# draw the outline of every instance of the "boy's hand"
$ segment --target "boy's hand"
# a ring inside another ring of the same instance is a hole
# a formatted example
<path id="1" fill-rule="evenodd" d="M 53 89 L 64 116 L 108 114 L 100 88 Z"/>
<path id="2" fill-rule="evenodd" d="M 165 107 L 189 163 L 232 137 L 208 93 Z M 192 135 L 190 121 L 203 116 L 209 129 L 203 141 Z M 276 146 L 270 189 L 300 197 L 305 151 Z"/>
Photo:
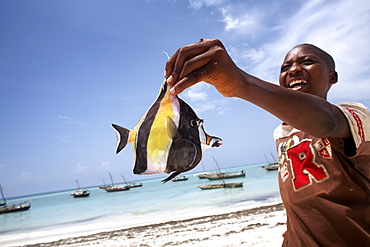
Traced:
<path id="1" fill-rule="evenodd" d="M 208 39 L 206 40 L 202 40 L 196 43 L 188 45 L 178 49 L 174 55 L 167 61 L 164 75 L 167 79 L 167 83 L 171 86 L 171 94 L 179 94 L 187 88 L 201 81 L 204 81 L 215 86 L 220 93 L 227 97 L 231 97 L 236 96 L 242 85 L 242 76 L 243 72 L 237 67 L 230 57 L 221 41 Z"/>

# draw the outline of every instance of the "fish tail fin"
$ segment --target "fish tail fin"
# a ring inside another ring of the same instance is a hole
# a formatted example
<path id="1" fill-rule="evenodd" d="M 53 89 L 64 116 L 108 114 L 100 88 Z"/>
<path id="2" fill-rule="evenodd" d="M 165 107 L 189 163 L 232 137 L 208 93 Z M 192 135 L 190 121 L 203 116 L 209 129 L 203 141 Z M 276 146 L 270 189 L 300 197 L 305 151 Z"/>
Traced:
<path id="1" fill-rule="evenodd" d="M 134 140 L 133 136 L 131 132 L 135 132 L 115 124 L 112 124 L 113 129 L 115 130 L 117 142 L 116 150 L 116 154 L 118 154 L 126 145 Z"/>

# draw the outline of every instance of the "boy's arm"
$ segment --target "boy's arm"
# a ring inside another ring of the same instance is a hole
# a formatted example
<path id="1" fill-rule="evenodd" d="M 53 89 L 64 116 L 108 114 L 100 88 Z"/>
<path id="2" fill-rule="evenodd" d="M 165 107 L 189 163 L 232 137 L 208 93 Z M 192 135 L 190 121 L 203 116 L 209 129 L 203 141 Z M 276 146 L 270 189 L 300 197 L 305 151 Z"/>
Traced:
<path id="1" fill-rule="evenodd" d="M 200 81 L 204 81 L 215 86 L 220 93 L 227 97 L 238 97 L 246 100 L 266 110 L 288 124 L 294 127 L 317 137 L 326 137 L 349 138 L 351 135 L 348 123 L 342 112 L 335 106 L 331 104 L 324 99 L 317 96 L 290 90 L 262 80 L 256 77 L 250 75 L 238 68 L 227 53 L 225 48 L 219 40 L 205 40 L 200 42 L 180 48 L 167 62 L 166 67 L 165 74 L 168 84 L 172 86 L 171 93 L 177 94 Z"/>
<path id="2" fill-rule="evenodd" d="M 315 95 L 295 91 L 263 81 L 244 72 L 244 88 L 235 96 L 246 100 L 266 110 L 288 124 L 307 133 L 317 137 L 328 137 L 347 138 L 351 137 L 350 129 L 347 121 L 344 115 L 338 108 L 322 98 Z"/>

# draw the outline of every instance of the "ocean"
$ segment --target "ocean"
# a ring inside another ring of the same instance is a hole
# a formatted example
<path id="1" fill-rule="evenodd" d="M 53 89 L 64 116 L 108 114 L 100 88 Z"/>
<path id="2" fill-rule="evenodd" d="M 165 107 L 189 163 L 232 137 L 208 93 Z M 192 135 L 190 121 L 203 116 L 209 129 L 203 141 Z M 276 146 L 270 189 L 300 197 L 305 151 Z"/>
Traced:
<path id="1" fill-rule="evenodd" d="M 69 194 L 74 190 L 22 197 L 9 202 L 15 203 L 27 200 L 32 200 L 31 208 L 27 211 L 0 215 L 0 246 L 13 246 L 57 240 L 63 238 L 115 230 L 141 225 L 146 225 L 174 220 L 178 220 L 235 211 L 281 202 L 277 181 L 277 171 L 267 171 L 259 166 L 265 164 L 258 164 L 229 168 L 221 171 L 237 171 L 242 169 L 246 171 L 246 177 L 229 179 L 224 182 L 238 182 L 243 181 L 243 188 L 201 190 L 195 185 L 204 184 L 219 183 L 223 180 L 210 181 L 206 179 L 200 179 L 189 172 L 185 174 L 189 179 L 185 181 L 161 183 L 162 178 L 142 180 L 143 186 L 124 191 L 110 193 L 96 187 L 88 188 L 91 196 L 83 198 L 75 198 Z"/>

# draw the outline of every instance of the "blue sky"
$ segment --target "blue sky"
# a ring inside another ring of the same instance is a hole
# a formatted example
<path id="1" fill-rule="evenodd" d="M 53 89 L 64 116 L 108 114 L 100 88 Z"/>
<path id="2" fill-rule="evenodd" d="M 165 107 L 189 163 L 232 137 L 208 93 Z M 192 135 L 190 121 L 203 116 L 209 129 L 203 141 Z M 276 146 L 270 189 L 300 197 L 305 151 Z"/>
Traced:
<path id="1" fill-rule="evenodd" d="M 109 124 L 115 123 L 132 129 L 156 97 L 162 80 L 166 57 L 164 51 L 171 55 L 180 47 L 197 41 L 201 38 L 217 38 L 222 40 L 237 65 L 248 72 L 265 80 L 276 83 L 280 65 L 287 51 L 295 45 L 301 43 L 312 43 L 329 52 L 336 59 L 339 81 L 329 93 L 329 101 L 336 103 L 344 101 L 358 101 L 370 107 L 370 51 L 368 43 L 370 36 L 370 2 L 366 0 L 349 1 L 345 0 L 315 0 L 303 1 L 283 0 L 237 1 L 219 0 L 169 1 L 151 0 L 146 1 L 136 0 L 87 1 L 71 0 L 54 1 L 40 0 L 0 0 L 0 181 L 9 196 L 14 196 L 74 188 L 76 175 L 83 187 L 109 182 L 109 171 L 119 182 L 122 174 L 128 180 L 139 180 L 153 177 L 132 175 L 133 153 L 131 147 L 127 147 L 119 155 L 115 155 L 115 135 Z M 275 150 L 272 132 L 280 121 L 268 113 L 247 102 L 233 98 L 225 98 L 218 94 L 214 88 L 202 82 L 179 95 L 194 108 L 200 117 L 205 119 L 205 128 L 208 134 L 223 137 L 224 145 L 216 149 L 208 149 L 202 162 L 207 169 L 215 169 L 213 155 L 223 168 L 265 162 L 264 153 L 269 157 Z M 194 171 L 203 171 L 201 164 Z"/>

